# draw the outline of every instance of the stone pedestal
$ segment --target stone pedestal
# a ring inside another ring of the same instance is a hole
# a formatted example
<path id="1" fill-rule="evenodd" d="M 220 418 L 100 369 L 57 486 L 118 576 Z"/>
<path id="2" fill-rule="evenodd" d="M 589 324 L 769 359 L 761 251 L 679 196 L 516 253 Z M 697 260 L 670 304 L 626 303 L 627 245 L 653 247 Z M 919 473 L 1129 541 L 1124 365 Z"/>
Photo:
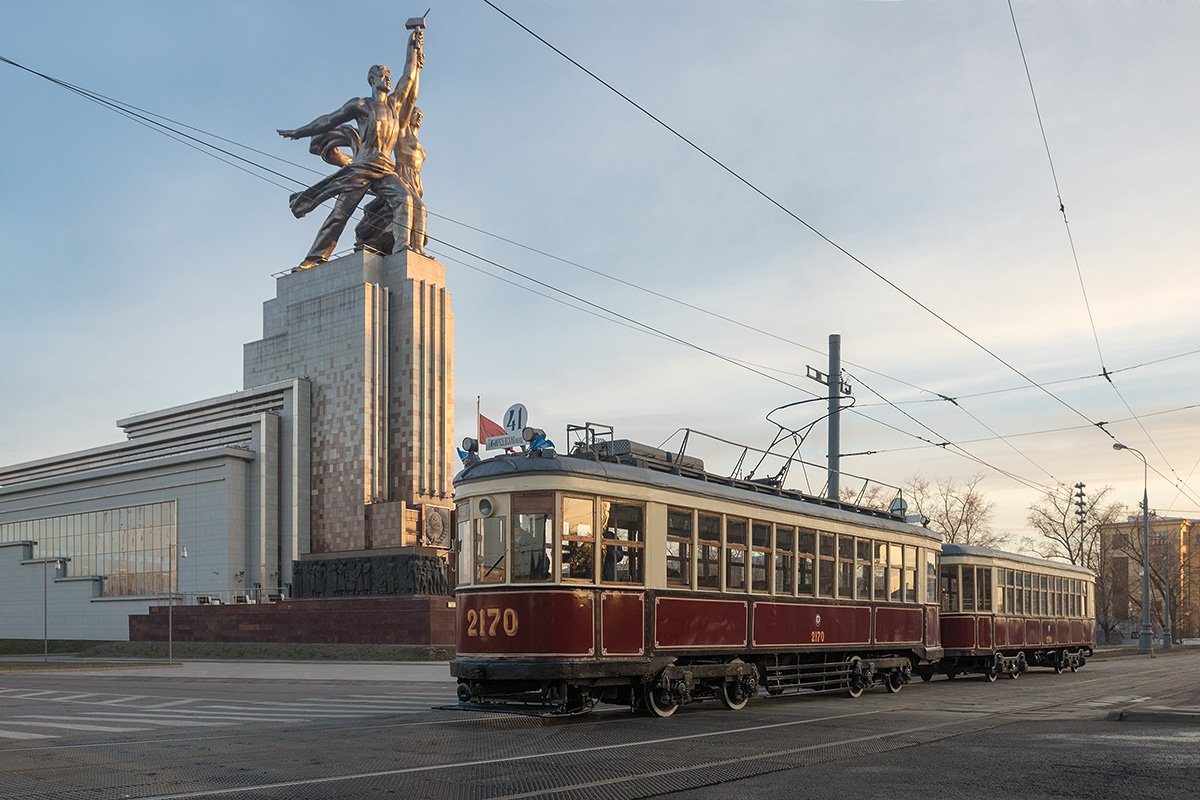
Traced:
<path id="1" fill-rule="evenodd" d="M 408 251 L 387 256 L 361 252 L 278 278 L 276 298 L 264 303 L 263 339 L 244 345 L 244 384 L 248 388 L 295 377 L 307 378 L 311 386 L 311 493 L 310 553 L 363 552 L 375 549 L 450 543 L 430 541 L 432 534 L 448 529 L 455 450 L 453 440 L 453 316 L 442 263 Z"/>

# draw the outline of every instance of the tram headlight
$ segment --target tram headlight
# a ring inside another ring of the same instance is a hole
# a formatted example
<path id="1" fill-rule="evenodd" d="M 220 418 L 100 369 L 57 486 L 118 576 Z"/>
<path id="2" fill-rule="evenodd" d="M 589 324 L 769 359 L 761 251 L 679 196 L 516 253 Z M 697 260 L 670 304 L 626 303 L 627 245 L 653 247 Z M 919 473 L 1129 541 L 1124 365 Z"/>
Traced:
<path id="1" fill-rule="evenodd" d="M 493 502 L 488 498 L 480 498 L 478 505 L 479 515 L 482 517 L 490 517 L 494 510 Z"/>

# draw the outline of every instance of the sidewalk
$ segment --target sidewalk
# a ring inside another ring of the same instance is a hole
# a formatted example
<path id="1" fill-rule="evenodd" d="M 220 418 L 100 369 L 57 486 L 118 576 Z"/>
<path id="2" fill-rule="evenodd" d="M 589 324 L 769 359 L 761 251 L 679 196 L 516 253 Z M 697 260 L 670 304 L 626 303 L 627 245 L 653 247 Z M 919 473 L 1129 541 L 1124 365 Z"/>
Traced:
<path id="1" fill-rule="evenodd" d="M 213 660 L 177 660 L 173 665 L 160 661 L 131 660 L 125 663 L 136 670 L 136 678 L 159 677 L 187 679 L 223 679 L 346 682 L 360 681 L 371 682 L 417 682 L 454 683 L 447 662 L 372 662 Z M 110 666 L 93 670 L 81 669 L 77 666 L 69 671 L 72 676 L 111 676 L 121 671 L 121 666 Z M 104 659 L 105 664 L 121 663 L 115 659 Z M 55 670 L 42 670 L 42 675 Z"/>
<path id="2" fill-rule="evenodd" d="M 1200 723 L 1200 683 L 1193 688 L 1165 699 L 1151 698 L 1144 703 L 1110 713 L 1109 719 L 1116 721 L 1141 722 Z M 1200 653 L 1197 640 L 1184 640 L 1166 652 L 1156 645 L 1151 656 L 1138 655 L 1136 645 L 1109 647 L 1104 648 L 1108 657 L 1125 657 L 1173 659 L 1179 657 L 1186 658 L 1188 662 L 1180 665 L 1183 670 L 1191 669 L 1200 675 L 1200 667 L 1193 665 Z M 1101 648 L 1097 648 L 1097 657 L 1102 657 Z"/>

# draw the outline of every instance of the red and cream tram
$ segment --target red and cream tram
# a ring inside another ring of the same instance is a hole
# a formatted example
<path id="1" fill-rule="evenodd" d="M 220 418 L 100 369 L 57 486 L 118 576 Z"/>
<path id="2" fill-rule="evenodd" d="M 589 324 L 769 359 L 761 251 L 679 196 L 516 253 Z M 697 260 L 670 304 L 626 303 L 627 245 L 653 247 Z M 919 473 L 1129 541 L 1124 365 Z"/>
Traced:
<path id="1" fill-rule="evenodd" d="M 476 461 L 455 478 L 458 543 L 457 656 L 451 666 L 462 702 L 542 704 L 561 714 L 583 710 L 599 702 L 644 705 L 653 715 L 668 716 L 684 703 L 711 698 L 738 710 L 762 687 L 768 694 L 837 689 L 856 697 L 875 682 L 898 692 L 916 670 L 931 669 L 942 654 L 938 615 L 940 536 L 888 513 L 807 496 L 766 484 L 711 475 L 699 461 L 629 442 L 591 439 L 568 455 L 546 449 Z"/>
<path id="2" fill-rule="evenodd" d="M 975 546 L 944 544 L 942 548 L 941 579 L 941 628 L 945 654 L 936 669 L 950 677 L 963 673 L 981 673 L 994 682 L 1001 673 L 1016 678 L 1031 665 L 1051 667 L 1059 674 L 1066 668 L 1076 672 L 1093 652 L 1095 629 L 1093 614 L 1095 580 L 1092 571 L 1078 566 Z M 933 670 L 923 666 L 920 676 L 928 680 Z"/>

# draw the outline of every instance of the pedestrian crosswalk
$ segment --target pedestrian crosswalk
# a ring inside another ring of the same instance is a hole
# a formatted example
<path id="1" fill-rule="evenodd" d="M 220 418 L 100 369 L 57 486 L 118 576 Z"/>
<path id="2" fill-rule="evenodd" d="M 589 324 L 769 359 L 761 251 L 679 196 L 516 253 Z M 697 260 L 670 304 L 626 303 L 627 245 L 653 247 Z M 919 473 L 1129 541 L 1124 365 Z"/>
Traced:
<path id="1" fill-rule="evenodd" d="M 348 694 L 344 696 L 303 698 L 283 701 L 233 698 L 169 697 L 0 687 L 0 744 L 51 739 L 78 734 L 109 733 L 113 734 L 142 733 L 159 729 L 193 728 L 203 730 L 234 726 L 279 725 L 416 715 L 448 702 L 447 693 Z"/>

